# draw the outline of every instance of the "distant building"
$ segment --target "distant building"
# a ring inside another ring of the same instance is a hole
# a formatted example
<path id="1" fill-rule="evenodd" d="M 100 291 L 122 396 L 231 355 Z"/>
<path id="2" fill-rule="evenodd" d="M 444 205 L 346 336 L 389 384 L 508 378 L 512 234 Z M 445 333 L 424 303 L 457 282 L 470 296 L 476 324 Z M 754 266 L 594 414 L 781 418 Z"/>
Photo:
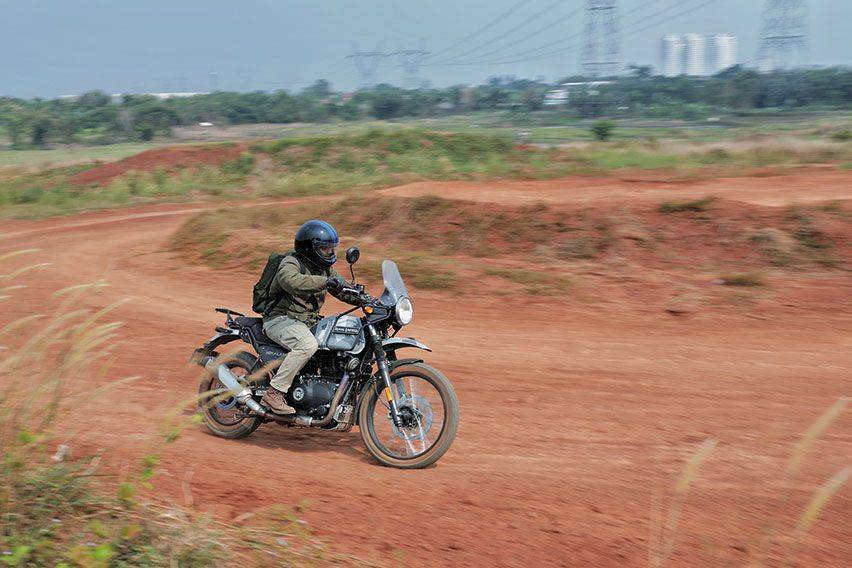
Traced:
<path id="1" fill-rule="evenodd" d="M 110 96 L 113 102 L 120 102 L 126 94 L 131 94 L 143 96 L 150 96 L 160 100 L 165 100 L 173 98 L 185 98 L 212 94 L 209 92 L 164 92 L 162 93 L 112 93 Z M 59 98 L 63 100 L 77 100 L 83 95 L 60 95 Z"/>
<path id="2" fill-rule="evenodd" d="M 737 64 L 737 53 L 738 43 L 736 37 L 725 34 L 715 34 L 710 39 L 708 50 L 709 74 L 716 74 Z"/>
<path id="3" fill-rule="evenodd" d="M 545 94 L 544 103 L 545 106 L 564 106 L 568 104 L 569 100 L 569 91 L 566 89 L 555 89 L 549 91 Z"/>
<path id="4" fill-rule="evenodd" d="M 694 33 L 688 33 L 683 35 L 684 48 L 683 53 L 683 73 L 690 76 L 702 76 L 707 74 L 706 67 L 706 40 L 704 36 Z"/>
<path id="5" fill-rule="evenodd" d="M 663 76 L 674 77 L 682 74 L 682 65 L 684 45 L 682 36 L 678 34 L 666 34 L 661 41 L 661 68 Z"/>
<path id="6" fill-rule="evenodd" d="M 670 33 L 661 38 L 661 72 L 663 76 L 673 77 L 681 75 L 698 76 L 704 76 L 717 73 L 737 64 L 737 38 L 726 34 L 717 34 L 707 38 L 700 34 L 692 33 L 680 34 Z"/>

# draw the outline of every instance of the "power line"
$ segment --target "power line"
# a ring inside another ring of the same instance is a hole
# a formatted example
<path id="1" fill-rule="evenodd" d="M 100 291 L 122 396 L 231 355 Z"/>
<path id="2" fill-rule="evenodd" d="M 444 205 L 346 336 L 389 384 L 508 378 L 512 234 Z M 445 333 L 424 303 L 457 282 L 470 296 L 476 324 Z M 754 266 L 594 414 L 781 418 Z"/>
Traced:
<path id="1" fill-rule="evenodd" d="M 534 21 L 550 11 L 563 2 L 563 0 L 556 0 L 545 8 L 537 12 L 509 30 L 498 36 L 476 45 L 476 46 L 453 57 L 452 60 L 455 60 L 463 58 L 476 52 L 483 48 L 493 44 L 493 42 L 507 35 L 510 35 Z M 481 54 L 476 57 L 483 57 Z"/>
<path id="2" fill-rule="evenodd" d="M 578 14 L 583 8 L 578 8 L 558 18 L 549 24 L 530 33 L 511 43 L 485 53 L 479 54 L 478 58 L 484 58 L 508 49 L 557 26 L 561 24 L 566 20 Z"/>
<path id="3" fill-rule="evenodd" d="M 518 58 L 509 60 L 485 61 L 453 63 L 445 63 L 439 65 L 456 66 L 485 65 L 500 65 L 547 59 L 564 55 L 580 46 L 576 43 L 563 48 L 552 51 L 534 55 L 527 57 L 519 57 L 524 54 L 534 52 L 567 41 L 580 35 L 578 33 L 563 39 L 515 54 Z M 707 0 L 702 3 L 654 22 L 647 26 L 637 29 L 629 29 L 630 33 L 633 34 L 643 31 L 699 10 L 717 1 L 715 0 Z M 633 26 L 648 19 L 644 18 L 623 28 L 627 30 Z"/>
<path id="4" fill-rule="evenodd" d="M 467 36 L 464 37 L 450 46 L 442 50 L 436 52 L 431 56 L 434 57 L 449 52 L 497 24 L 499 23 L 516 11 L 522 6 L 526 4 L 528 0 L 521 0 L 499 15 L 495 18 Z"/>
<path id="5" fill-rule="evenodd" d="M 488 53 L 479 55 L 480 60 L 485 57 L 499 51 L 503 51 L 509 47 L 513 46 L 537 34 L 552 28 L 569 18 L 575 15 L 583 9 L 582 6 L 542 28 L 513 43 Z M 516 53 L 511 57 L 518 57 L 558 45 L 563 44 L 581 35 L 576 33 L 548 43 Z M 651 0 L 634 8 L 625 13 L 625 17 L 658 3 L 663 0 Z M 450 60 L 431 64 L 436 65 L 458 64 L 457 57 L 451 57 Z"/>

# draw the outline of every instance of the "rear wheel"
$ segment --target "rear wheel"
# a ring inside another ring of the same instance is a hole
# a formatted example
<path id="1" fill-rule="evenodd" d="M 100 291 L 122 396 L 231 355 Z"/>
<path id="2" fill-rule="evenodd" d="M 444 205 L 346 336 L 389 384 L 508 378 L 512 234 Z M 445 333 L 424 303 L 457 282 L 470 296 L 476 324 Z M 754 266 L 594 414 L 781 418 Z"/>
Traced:
<path id="1" fill-rule="evenodd" d="M 360 402 L 359 423 L 362 438 L 369 452 L 385 465 L 406 469 L 424 468 L 437 461 L 451 447 L 457 431 L 459 418 L 459 404 L 454 390 L 449 380 L 438 370 L 424 363 L 413 363 L 398 367 L 390 376 L 403 424 L 398 428 L 392 421 L 389 406 L 381 384 L 371 383 Z"/>
<path id="2" fill-rule="evenodd" d="M 261 425 L 262 418 L 254 416 L 243 416 L 240 410 L 237 406 L 235 398 L 215 392 L 225 388 L 215 375 L 209 374 L 201 380 L 199 387 L 199 394 L 212 393 L 208 396 L 199 397 L 198 408 L 202 415 L 204 424 L 208 431 L 217 436 L 230 439 L 236 439 L 246 437 Z M 222 357 L 224 363 L 233 374 L 240 380 L 249 374 L 256 361 L 255 357 L 247 352 L 239 352 L 235 354 L 229 354 Z"/>

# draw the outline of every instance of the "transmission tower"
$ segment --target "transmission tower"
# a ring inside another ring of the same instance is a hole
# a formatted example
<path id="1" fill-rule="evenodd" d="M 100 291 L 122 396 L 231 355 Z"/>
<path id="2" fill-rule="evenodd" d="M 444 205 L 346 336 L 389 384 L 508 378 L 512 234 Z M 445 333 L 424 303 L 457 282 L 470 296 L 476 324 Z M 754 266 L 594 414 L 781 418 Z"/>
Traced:
<path id="1" fill-rule="evenodd" d="M 621 37 L 618 23 L 617 6 L 616 0 L 586 0 L 586 12 L 581 63 L 581 68 L 583 75 L 593 77 L 619 75 L 624 68 L 621 46 Z"/>
<path id="2" fill-rule="evenodd" d="M 414 90 L 421 88 L 420 68 L 423 66 L 423 61 L 431 52 L 420 49 L 406 49 L 389 54 L 398 58 L 399 64 L 403 69 L 403 85 L 405 89 Z"/>
<path id="3" fill-rule="evenodd" d="M 380 51 L 355 51 L 346 57 L 353 60 L 357 69 L 359 76 L 359 88 L 364 89 L 368 89 L 374 87 L 377 82 L 377 72 L 380 61 L 388 55 Z"/>
<path id="4" fill-rule="evenodd" d="M 807 61 L 808 49 L 807 14 L 807 5 L 806 0 L 767 0 L 764 9 L 757 60 L 758 68 L 765 72 L 803 64 Z"/>

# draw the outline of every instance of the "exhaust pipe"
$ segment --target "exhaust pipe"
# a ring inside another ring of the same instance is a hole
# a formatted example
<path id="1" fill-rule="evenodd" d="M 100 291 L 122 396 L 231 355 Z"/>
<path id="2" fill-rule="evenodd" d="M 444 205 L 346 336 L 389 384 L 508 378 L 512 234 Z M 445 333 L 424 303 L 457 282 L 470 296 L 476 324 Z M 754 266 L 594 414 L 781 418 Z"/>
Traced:
<path id="1" fill-rule="evenodd" d="M 276 418 L 270 415 L 270 413 L 262 407 L 253 399 L 251 391 L 246 387 L 240 384 L 236 376 L 230 371 L 226 365 L 221 364 L 214 368 L 211 361 L 206 367 L 210 372 L 217 375 L 219 381 L 226 387 L 239 403 L 245 405 L 254 412 L 264 417 L 271 418 Z"/>
<path id="2" fill-rule="evenodd" d="M 347 390 L 349 379 L 349 374 L 345 372 L 329 406 L 329 409 L 325 417 L 317 420 L 310 417 L 300 416 L 295 417 L 298 425 L 309 427 L 324 427 L 330 423 L 337 408 L 343 396 Z"/>
<path id="3" fill-rule="evenodd" d="M 220 382 L 226 387 L 239 403 L 244 405 L 257 414 L 266 418 L 279 422 L 295 423 L 300 426 L 307 427 L 322 427 L 330 423 L 337 408 L 347 388 L 349 380 L 349 374 L 345 373 L 331 402 L 326 416 L 318 420 L 307 416 L 299 415 L 278 415 L 265 409 L 253 398 L 250 389 L 240 384 L 236 376 L 223 364 L 215 366 L 214 359 L 209 358 L 204 367 L 212 374 L 216 374 Z"/>

